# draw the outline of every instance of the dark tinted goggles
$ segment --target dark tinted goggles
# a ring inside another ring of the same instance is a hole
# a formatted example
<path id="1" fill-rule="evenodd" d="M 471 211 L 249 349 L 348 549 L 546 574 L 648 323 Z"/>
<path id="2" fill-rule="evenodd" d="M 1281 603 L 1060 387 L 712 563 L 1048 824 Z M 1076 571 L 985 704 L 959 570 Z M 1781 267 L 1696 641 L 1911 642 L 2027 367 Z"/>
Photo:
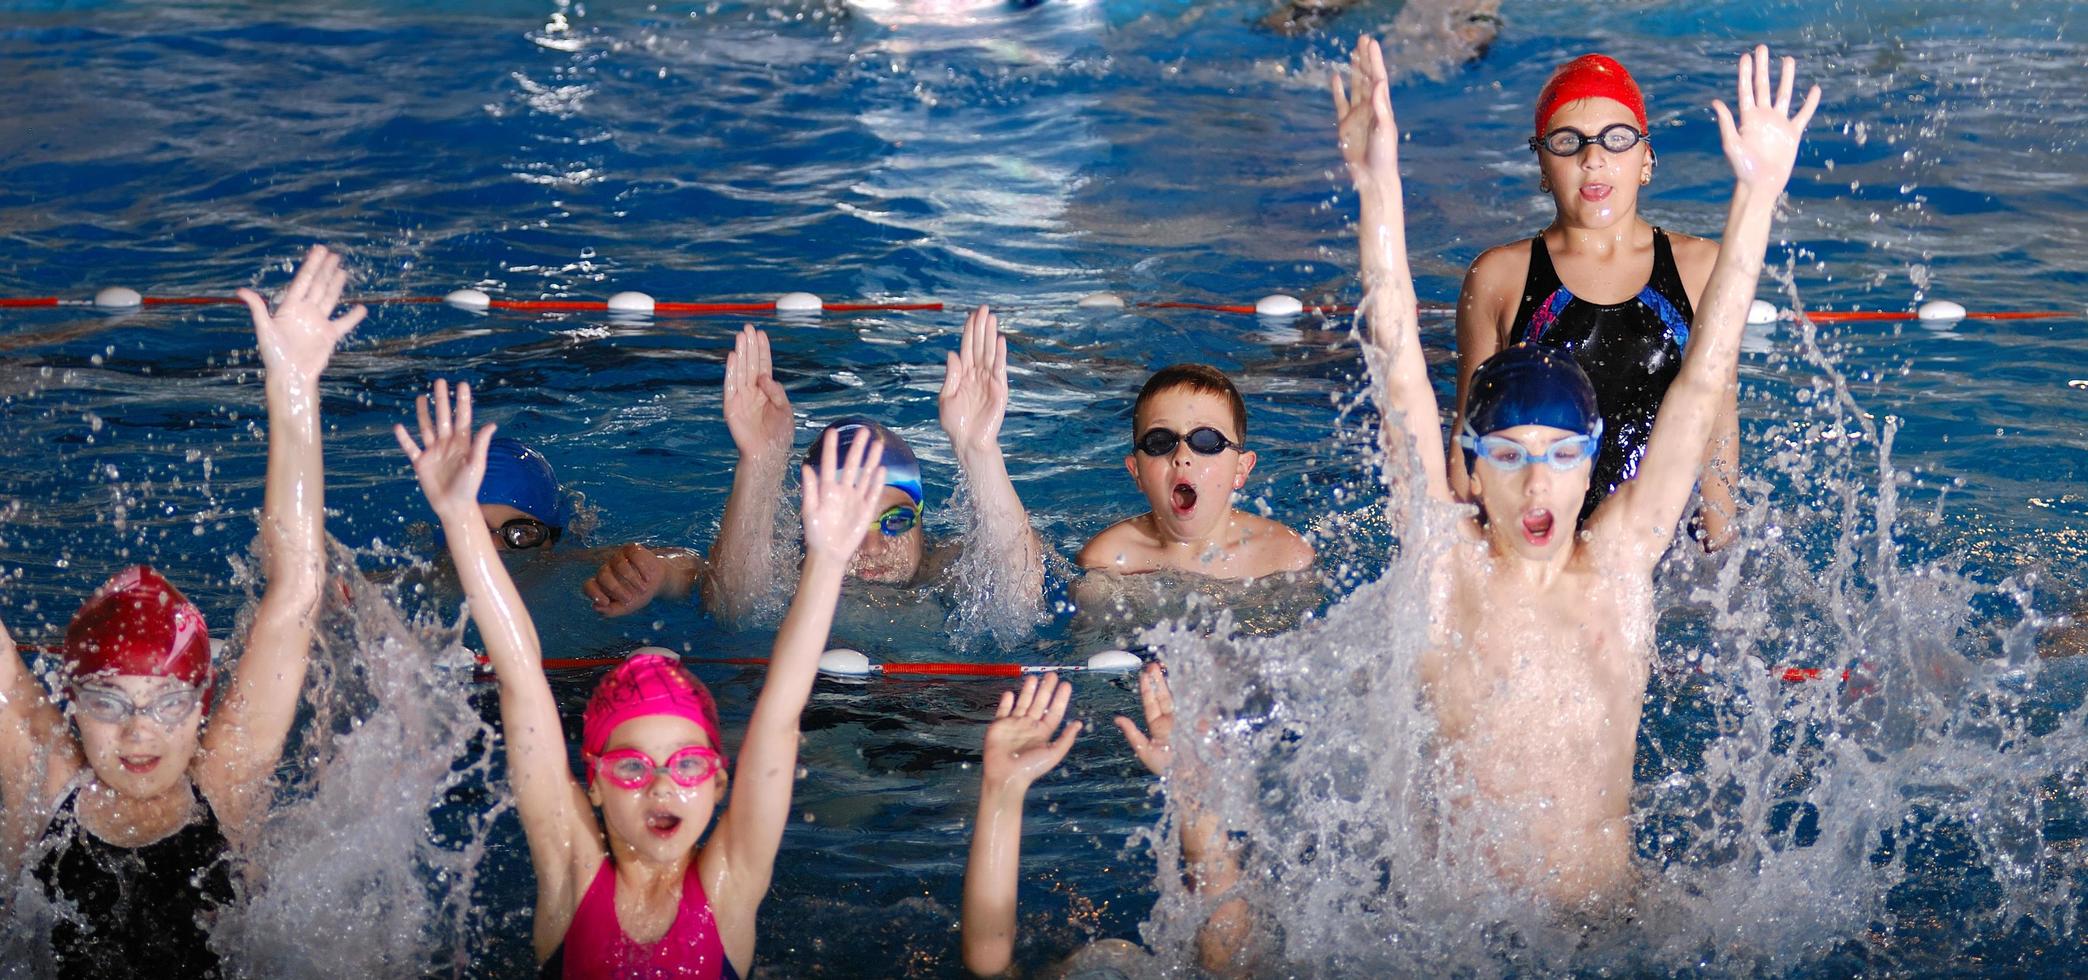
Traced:
<path id="1" fill-rule="evenodd" d="M 510 550 L 524 550 L 531 549 L 557 542 L 562 530 L 526 516 L 506 521 L 495 532 Z"/>
<path id="2" fill-rule="evenodd" d="M 1241 445 L 1232 441 L 1220 431 L 1210 427 L 1200 427 L 1192 430 L 1185 435 L 1166 428 L 1156 427 L 1148 430 L 1135 441 L 1136 449 L 1147 456 L 1162 457 L 1172 455 L 1179 444 L 1186 441 L 1192 451 L 1201 455 L 1216 455 L 1228 449 L 1239 449 Z"/>

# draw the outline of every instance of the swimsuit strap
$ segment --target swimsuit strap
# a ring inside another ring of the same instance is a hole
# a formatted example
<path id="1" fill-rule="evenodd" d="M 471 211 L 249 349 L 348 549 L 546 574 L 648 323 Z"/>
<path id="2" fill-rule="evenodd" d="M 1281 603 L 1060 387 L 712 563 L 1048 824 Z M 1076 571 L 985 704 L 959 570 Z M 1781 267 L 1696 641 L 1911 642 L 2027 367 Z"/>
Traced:
<path id="1" fill-rule="evenodd" d="M 1530 240 L 1529 261 L 1521 298 L 1510 330 L 1510 345 L 1528 340 L 1532 320 L 1540 310 L 1550 306 L 1558 291 L 1564 287 L 1556 272 L 1541 232 Z"/>
<path id="2" fill-rule="evenodd" d="M 1670 239 L 1657 225 L 1654 229 L 1655 262 L 1646 286 L 1639 292 L 1638 299 L 1656 314 L 1669 331 L 1679 349 L 1686 348 L 1694 313 L 1676 263 Z"/>

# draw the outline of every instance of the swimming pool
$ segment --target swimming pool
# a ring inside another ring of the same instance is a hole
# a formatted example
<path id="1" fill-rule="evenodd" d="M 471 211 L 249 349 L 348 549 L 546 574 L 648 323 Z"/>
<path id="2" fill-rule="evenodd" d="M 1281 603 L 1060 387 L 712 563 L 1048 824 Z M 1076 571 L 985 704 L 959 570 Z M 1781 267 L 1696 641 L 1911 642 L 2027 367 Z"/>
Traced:
<path id="1" fill-rule="evenodd" d="M 1103 289 L 1137 300 L 1249 302 L 1270 291 L 1353 301 L 1350 205 L 1327 134 L 1323 70 L 1342 38 L 1279 39 L 1251 29 L 1259 4 L 1135 2 L 910 6 L 481 2 L 11 4 L 0 35 L 16 91 L 0 173 L 0 295 L 79 297 L 119 284 L 153 295 L 224 294 L 321 239 L 348 252 L 366 295 L 438 295 L 465 285 L 517 297 L 748 299 L 803 289 L 837 300 L 943 300 L 947 311 L 771 320 L 779 373 L 809 426 L 847 410 L 876 410 L 913 438 L 929 470 L 931 527 L 949 532 L 952 459 L 933 422 L 941 357 L 970 303 L 993 302 L 1011 333 L 1010 469 L 1046 540 L 1062 554 L 1140 502 L 1120 470 L 1130 395 L 1152 367 L 1206 359 L 1240 377 L 1264 455 L 1247 490 L 1290 524 L 1322 528 L 1332 593 L 1346 596 L 1389 567 L 1366 434 L 1375 423 L 1346 325 L 1158 310 L 1081 311 L 1073 301 Z M 1823 325 L 1815 346 L 1790 322 L 1760 333 L 1742 365 L 1744 424 L 1777 542 L 1729 565 L 1678 558 L 1640 759 L 1642 853 L 1676 871 L 1680 913 L 1589 949 L 1533 927 L 1535 951 L 1384 907 L 1363 869 L 1412 855 L 1360 840 L 1344 874 L 1279 867 L 1286 900 L 1350 931 L 1350 949 L 1297 915 L 1281 921 L 1303 974 L 1463 965 L 1475 969 L 1930 970 L 1961 957 L 2058 975 L 2082 969 L 2081 670 L 2026 653 L 2019 595 L 2050 614 L 2088 586 L 2088 389 L 2079 335 L 2088 305 L 2082 15 L 2068 3 L 2022 3 L 2001 16 L 1892 0 L 1827 10 L 1799 3 L 1506 4 L 1504 34 L 1473 66 L 1397 86 L 1418 292 L 1444 302 L 1479 249 L 1528 234 L 1550 215 L 1521 139 L 1527 103 L 1554 62 L 1597 47 L 1628 63 L 1647 86 L 1662 157 L 1648 212 L 1667 227 L 1715 233 L 1726 183 L 1706 102 L 1725 93 L 1731 52 L 1765 38 L 1830 87 L 1770 258 L 1810 309 L 1903 309 L 1937 296 L 1977 309 L 2069 310 L 2058 320 Z M 131 561 L 159 564 L 224 628 L 238 608 L 262 465 L 257 364 L 238 308 L 154 309 L 126 316 L 69 308 L 0 316 L 2 617 L 26 643 L 51 642 L 91 585 Z M 367 570 L 400 564 L 427 515 L 387 430 L 437 372 L 475 381 L 486 416 L 545 450 L 594 518 L 593 541 L 709 542 L 730 476 L 716 388 L 737 319 L 492 315 L 416 305 L 375 312 L 327 385 L 330 529 Z M 394 975 L 420 955 L 434 972 L 509 976 L 526 966 L 529 878 L 512 815 L 498 815 L 497 759 L 449 785 L 448 755 L 484 757 L 456 671 L 357 675 L 345 650 L 328 651 L 348 694 L 319 725 L 374 734 L 294 773 L 336 765 L 281 835 L 286 868 L 334 867 L 378 898 L 362 905 L 276 887 L 280 925 L 252 925 L 255 946 L 296 935 L 364 973 Z M 760 963 L 773 974 L 949 975 L 978 740 L 998 689 L 990 684 L 822 685 L 806 717 L 805 776 L 761 927 Z M 1136 699 L 1108 681 L 1080 680 L 1075 708 L 1095 725 L 1031 803 L 1019 960 L 1041 964 L 1096 936 L 1180 940 L 1181 900 L 1132 837 L 1162 812 L 1107 720 Z M 1311 694 L 1305 667 L 1396 679 L 1402 660 L 1396 589 L 1380 584 L 1304 631 L 1268 641 L 1182 646 L 1197 704 L 1307 692 L 1291 730 L 1350 723 L 1361 737 L 1283 743 L 1395 757 L 1415 744 L 1399 711 L 1368 719 L 1368 684 Z M 1125 635 L 1063 614 L 1008 650 L 962 605 L 844 615 L 835 639 L 884 657 L 1070 660 Z M 659 642 L 714 656 L 760 655 L 769 639 L 672 606 L 601 624 L 574 594 L 580 569 L 526 568 L 553 657 Z M 1765 685 L 1743 661 L 1832 666 L 1858 653 L 1894 676 L 1954 677 L 1875 719 L 1818 687 Z M 428 790 L 434 823 L 402 799 L 387 823 L 336 772 Z M 1303 839 L 1330 807 L 1242 803 L 1246 826 Z M 1878 429 L 1891 422 L 1897 534 L 1880 537 Z M 759 676 L 707 667 L 729 722 L 744 721 Z M 373 838 L 349 857 L 296 838 L 330 820 Z M 1277 745 L 1257 794 L 1328 758 Z M 1891 843 L 1835 808 L 1895 799 Z M 1966 820 L 1983 787 L 2020 785 L 2037 799 Z M 1380 27 L 1396 6 L 1350 12 L 1337 33 Z M 424 700 L 385 687 L 399 677 L 449 685 Z M 410 750 L 395 770 L 376 764 L 385 737 Z M 590 678 L 559 679 L 576 711 Z M 1448 320 L 1423 335 L 1447 359 Z"/>

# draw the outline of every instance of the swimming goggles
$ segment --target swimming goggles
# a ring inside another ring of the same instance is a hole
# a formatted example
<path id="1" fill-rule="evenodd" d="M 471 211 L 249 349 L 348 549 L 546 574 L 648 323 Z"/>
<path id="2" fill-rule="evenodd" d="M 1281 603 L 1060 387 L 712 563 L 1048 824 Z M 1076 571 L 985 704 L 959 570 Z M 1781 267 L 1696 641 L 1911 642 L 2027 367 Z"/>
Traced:
<path id="1" fill-rule="evenodd" d="M 1234 442 L 1214 428 L 1206 426 L 1193 429 L 1185 435 L 1166 428 L 1156 427 L 1148 430 L 1135 441 L 1135 446 L 1139 452 L 1152 457 L 1164 457 L 1173 454 L 1179 444 L 1186 441 L 1191 450 L 1200 455 L 1217 455 L 1228 449 L 1242 449 L 1243 445 Z"/>
<path id="2" fill-rule="evenodd" d="M 894 505 L 880 514 L 877 520 L 878 526 L 882 534 L 888 537 L 901 536 L 914 528 L 918 522 L 921 510 L 920 505 L 910 504 Z"/>
<path id="3" fill-rule="evenodd" d="M 649 785 L 660 775 L 664 775 L 683 788 L 694 788 L 703 784 L 722 768 L 722 756 L 709 746 L 688 745 L 671 754 L 663 764 L 658 764 L 644 751 L 634 748 L 611 750 L 591 759 L 594 774 L 623 789 L 642 789 Z"/>
<path id="4" fill-rule="evenodd" d="M 1540 149 L 1558 157 L 1572 157 L 1578 155 L 1586 146 L 1596 145 L 1613 154 L 1626 152 L 1643 141 L 1650 146 L 1651 137 L 1628 124 L 1616 123 L 1604 128 L 1597 135 L 1589 136 L 1571 128 L 1556 129 L 1541 137 L 1531 137 L 1527 143 L 1533 151 Z"/>
<path id="5" fill-rule="evenodd" d="M 510 550 L 527 550 L 557 542 L 562 530 L 529 517 L 519 517 L 506 522 L 495 529 L 495 533 Z"/>
<path id="6" fill-rule="evenodd" d="M 1591 460 L 1599 445 L 1600 427 L 1594 433 L 1561 438 L 1542 453 L 1536 453 L 1514 440 L 1503 436 L 1460 434 L 1457 439 L 1459 446 L 1478 455 L 1500 470 L 1513 472 L 1533 463 L 1541 462 L 1558 471 L 1571 470 Z"/>
<path id="7" fill-rule="evenodd" d="M 187 719 L 201 701 L 202 691 L 197 687 L 184 686 L 155 697 L 143 704 L 133 702 L 116 688 L 97 685 L 78 685 L 73 690 L 73 702 L 82 713 L 98 721 L 113 725 L 124 725 L 134 716 L 143 716 L 164 727 L 171 727 Z"/>

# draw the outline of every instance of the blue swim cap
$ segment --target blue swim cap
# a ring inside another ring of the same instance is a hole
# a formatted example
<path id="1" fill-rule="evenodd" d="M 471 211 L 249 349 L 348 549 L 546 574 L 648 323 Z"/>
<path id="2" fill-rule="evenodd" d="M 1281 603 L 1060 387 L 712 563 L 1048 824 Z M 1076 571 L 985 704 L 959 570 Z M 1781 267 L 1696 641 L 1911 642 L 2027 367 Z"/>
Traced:
<path id="1" fill-rule="evenodd" d="M 920 465 L 916 456 L 902 437 L 882 424 L 862 416 L 850 416 L 836 421 L 827 426 L 814 441 L 807 454 L 806 463 L 815 467 L 819 465 L 826 432 L 837 432 L 837 447 L 845 452 L 860 430 L 867 429 L 884 443 L 882 464 L 887 470 L 885 484 L 905 491 L 917 507 L 924 501 Z"/>
<path id="2" fill-rule="evenodd" d="M 1506 348 L 1484 361 L 1472 376 L 1467 397 L 1463 434 L 1478 437 L 1521 425 L 1541 425 L 1597 437 L 1599 446 L 1602 423 L 1592 383 L 1570 354 L 1526 343 Z M 1467 468 L 1474 466 L 1477 454 L 1471 449 L 1463 450 Z"/>
<path id="3" fill-rule="evenodd" d="M 497 437 L 490 441 L 485 475 L 477 497 L 480 504 L 500 504 L 510 506 L 549 526 L 563 529 L 568 521 L 565 502 L 550 464 L 542 454 L 512 438 Z"/>

